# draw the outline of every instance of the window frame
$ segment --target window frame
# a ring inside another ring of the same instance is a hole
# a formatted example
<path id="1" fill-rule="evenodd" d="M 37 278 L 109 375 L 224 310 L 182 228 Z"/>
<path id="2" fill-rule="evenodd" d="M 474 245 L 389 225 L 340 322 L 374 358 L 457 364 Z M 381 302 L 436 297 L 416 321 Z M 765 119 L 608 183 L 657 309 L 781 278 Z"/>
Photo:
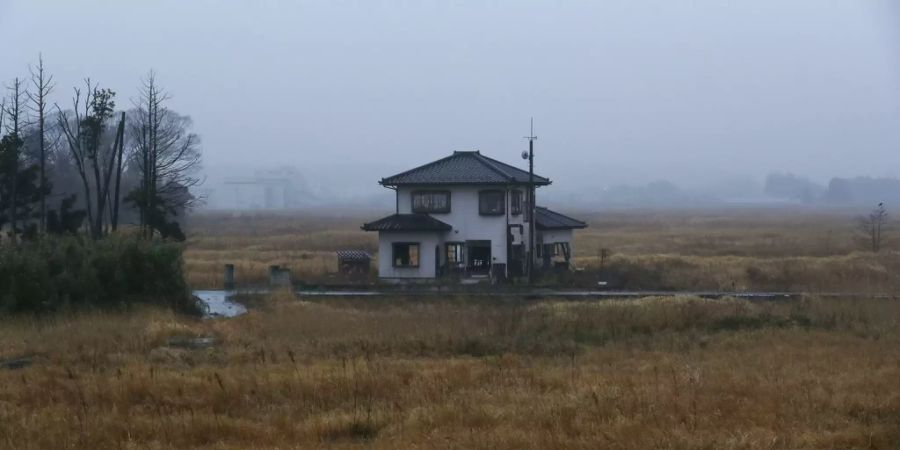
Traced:
<path id="1" fill-rule="evenodd" d="M 413 190 L 410 195 L 410 210 L 414 213 L 422 213 L 445 214 L 451 212 L 451 200 L 452 198 L 451 191 L 447 190 L 421 189 Z M 416 205 L 415 199 L 417 195 L 422 195 L 425 194 L 431 194 L 429 195 L 441 194 L 446 196 L 446 207 L 438 209 L 430 208 L 417 208 Z"/>
<path id="2" fill-rule="evenodd" d="M 421 263 L 421 242 L 392 242 L 392 252 L 391 257 L 392 267 L 397 268 L 419 268 Z M 412 258 L 411 258 L 409 249 L 414 245 L 416 248 L 416 261 L 415 265 L 411 264 L 397 264 L 397 250 L 398 246 L 407 246 L 407 255 L 406 259 L 411 262 Z"/>
<path id="3" fill-rule="evenodd" d="M 516 189 L 510 190 L 510 214 L 515 216 L 522 215 L 524 208 L 524 194 L 522 190 Z"/>
<path id="4" fill-rule="evenodd" d="M 466 246 L 465 242 L 457 241 L 453 241 L 449 242 L 446 242 L 444 246 L 446 264 L 450 265 L 459 266 L 460 264 L 465 265 L 466 261 Z M 451 261 L 450 256 L 452 254 L 455 256 L 460 256 L 460 259 L 456 261 Z M 451 253 L 450 248 L 453 247 L 458 247 L 460 251 Z"/>
<path id="5" fill-rule="evenodd" d="M 479 215 L 486 216 L 501 216 L 506 214 L 506 191 L 498 189 L 479 190 Z M 485 204 L 484 197 L 489 194 L 499 194 L 502 200 L 500 203 L 501 207 L 500 211 L 495 211 L 485 212 Z"/>

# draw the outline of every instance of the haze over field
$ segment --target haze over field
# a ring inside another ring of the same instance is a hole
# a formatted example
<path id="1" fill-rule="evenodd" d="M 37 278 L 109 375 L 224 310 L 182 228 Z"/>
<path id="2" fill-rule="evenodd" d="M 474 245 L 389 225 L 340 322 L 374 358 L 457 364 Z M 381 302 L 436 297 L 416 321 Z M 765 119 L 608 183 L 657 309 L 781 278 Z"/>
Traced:
<path id="1" fill-rule="evenodd" d="M 150 68 L 173 97 L 170 107 L 193 118 L 203 141 L 205 167 L 211 183 L 256 168 L 295 166 L 318 197 L 390 199 L 390 193 L 375 185 L 377 179 L 462 149 L 478 149 L 497 158 L 518 164 L 530 116 L 535 116 L 539 172 L 556 180 L 546 193 L 578 202 L 577 192 L 620 184 L 640 185 L 664 178 L 686 188 L 720 193 L 760 191 L 767 172 L 795 172 L 825 185 L 831 177 L 900 176 L 900 7 L 890 0 L 821 2 L 816 0 L 723 2 L 620 1 L 586 2 L 491 1 L 419 2 L 342 1 L 188 2 L 169 0 L 150 2 L 0 0 L 0 40 L 4 41 L 0 80 L 25 75 L 41 51 L 58 84 L 54 101 L 68 105 L 71 87 L 87 76 L 120 93 L 123 107 Z"/>

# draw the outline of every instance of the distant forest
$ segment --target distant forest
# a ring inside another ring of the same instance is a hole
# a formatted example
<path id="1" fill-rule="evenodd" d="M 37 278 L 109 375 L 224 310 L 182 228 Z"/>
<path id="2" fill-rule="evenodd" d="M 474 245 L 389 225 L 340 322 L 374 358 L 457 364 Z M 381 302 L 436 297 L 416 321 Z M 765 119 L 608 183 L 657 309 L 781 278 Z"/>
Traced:
<path id="1" fill-rule="evenodd" d="M 587 189 L 552 192 L 548 192 L 555 202 L 579 208 L 637 207 L 642 208 L 715 207 L 726 205 L 754 204 L 758 205 L 792 203 L 826 207 L 873 207 L 879 203 L 900 204 L 900 179 L 864 177 L 846 178 L 833 177 L 826 186 L 804 177 L 788 173 L 773 173 L 766 176 L 763 185 L 748 177 L 715 182 L 703 187 L 686 188 L 670 181 L 662 180 L 641 184 L 594 185 Z"/>
<path id="2" fill-rule="evenodd" d="M 827 186 L 820 185 L 806 178 L 791 174 L 769 174 L 766 179 L 764 190 L 766 195 L 771 197 L 800 202 L 806 204 L 843 205 L 872 205 L 882 202 L 896 204 L 900 203 L 900 179 L 890 178 L 857 177 L 853 178 L 832 178 Z"/>

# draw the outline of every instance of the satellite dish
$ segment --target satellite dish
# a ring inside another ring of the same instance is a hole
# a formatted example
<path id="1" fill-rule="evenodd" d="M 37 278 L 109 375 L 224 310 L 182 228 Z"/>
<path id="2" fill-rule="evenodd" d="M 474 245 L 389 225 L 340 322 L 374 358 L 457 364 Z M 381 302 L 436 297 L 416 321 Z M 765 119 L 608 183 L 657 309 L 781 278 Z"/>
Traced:
<path id="1" fill-rule="evenodd" d="M 523 160 L 524 158 L 525 160 L 529 159 L 529 153 L 527 151 L 523 151 L 521 155 Z"/>

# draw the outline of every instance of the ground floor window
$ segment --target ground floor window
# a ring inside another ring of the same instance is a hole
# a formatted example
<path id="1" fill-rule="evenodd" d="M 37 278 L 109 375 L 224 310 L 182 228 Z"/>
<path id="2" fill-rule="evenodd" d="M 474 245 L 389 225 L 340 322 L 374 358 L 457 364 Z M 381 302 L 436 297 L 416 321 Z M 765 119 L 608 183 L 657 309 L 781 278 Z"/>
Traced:
<path id="1" fill-rule="evenodd" d="M 551 243 L 538 245 L 537 249 L 537 256 L 541 258 L 548 259 L 560 257 L 564 258 L 569 261 L 571 254 L 569 243 L 565 242 L 558 242 L 556 243 Z"/>
<path id="2" fill-rule="evenodd" d="M 419 262 L 420 248 L 419 243 L 393 243 L 393 267 L 419 267 Z"/>
<path id="3" fill-rule="evenodd" d="M 560 255 L 560 251 L 561 243 L 553 243 L 549 244 L 543 244 L 544 250 L 544 256 L 553 257 Z"/>
<path id="4" fill-rule="evenodd" d="M 463 243 L 447 243 L 446 248 L 447 262 L 450 267 L 459 266 L 465 263 L 464 248 L 465 248 Z"/>

